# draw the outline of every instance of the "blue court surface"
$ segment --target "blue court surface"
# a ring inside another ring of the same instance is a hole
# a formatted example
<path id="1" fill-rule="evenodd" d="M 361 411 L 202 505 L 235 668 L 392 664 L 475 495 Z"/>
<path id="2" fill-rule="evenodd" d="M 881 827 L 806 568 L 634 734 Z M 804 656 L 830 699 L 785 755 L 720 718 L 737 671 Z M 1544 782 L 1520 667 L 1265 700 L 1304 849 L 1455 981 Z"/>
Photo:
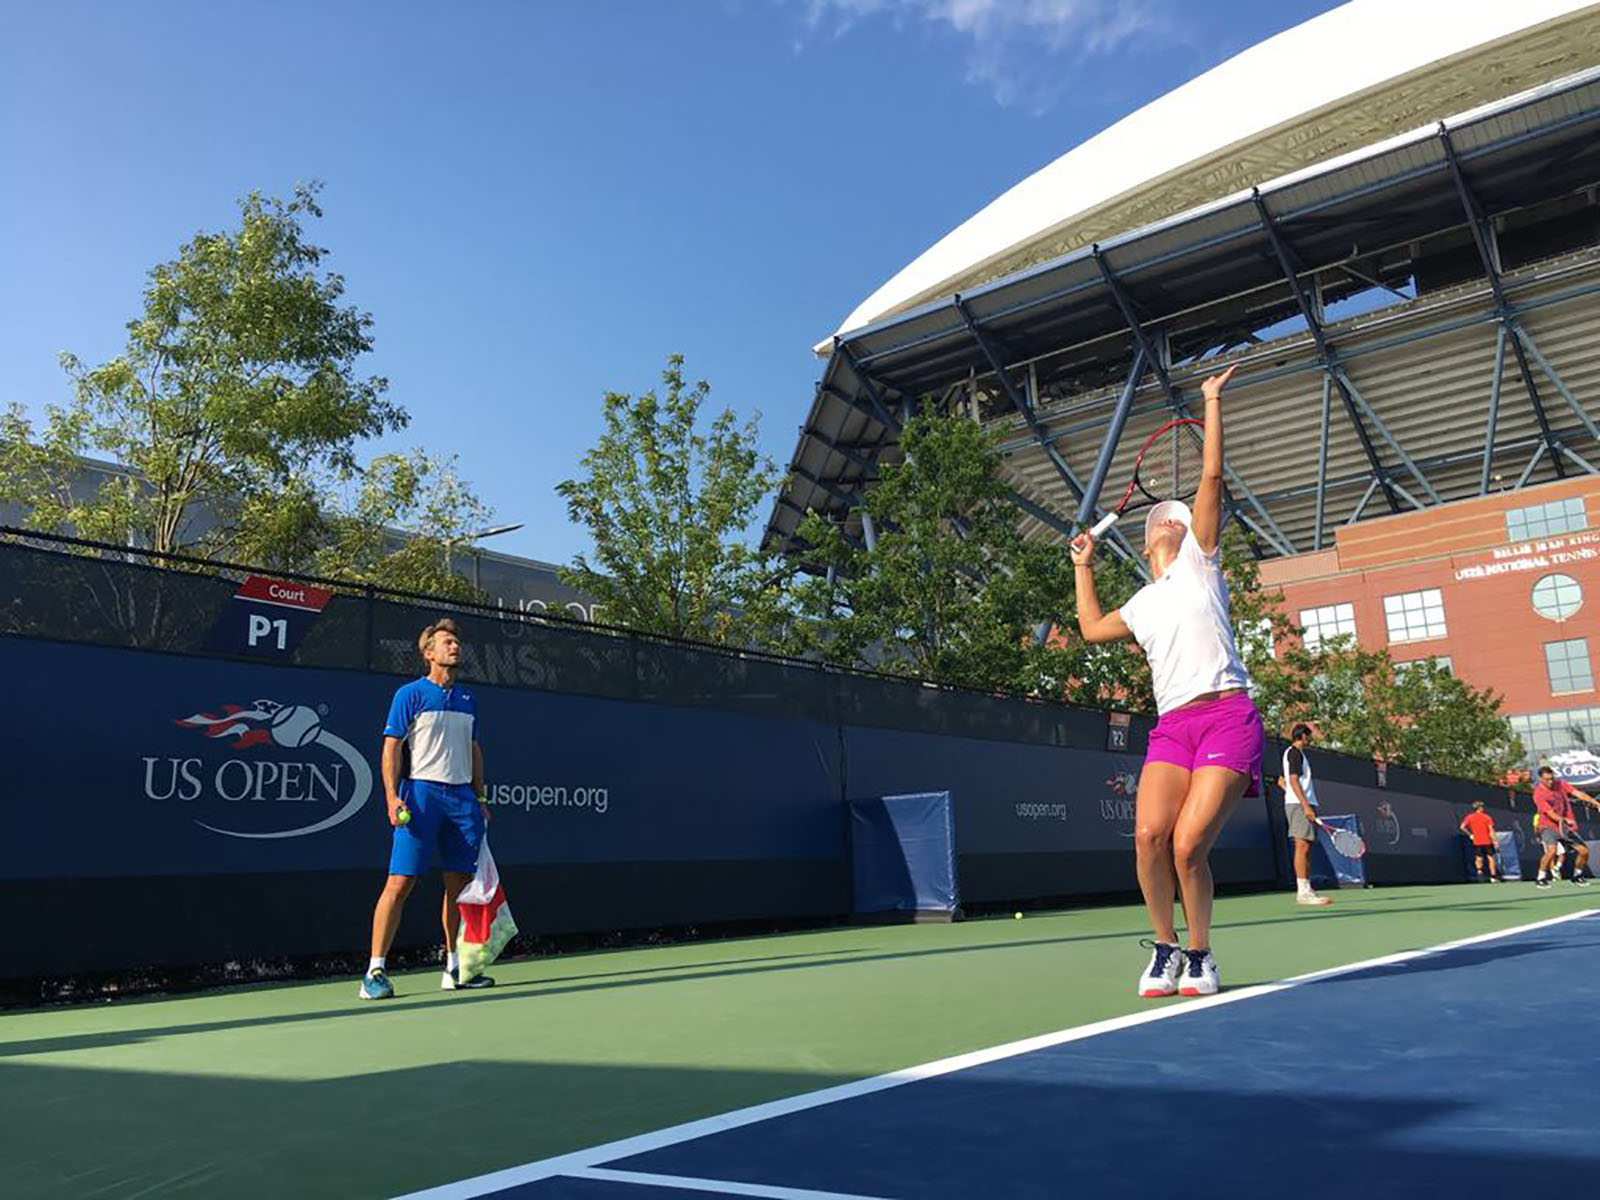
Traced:
<path id="1" fill-rule="evenodd" d="M 1284 1198 L 1340 1195 L 1359 1200 L 1430 1193 L 1574 1195 L 1590 1190 L 1600 1158 L 1593 1085 L 1600 1054 L 1600 910 L 1194 1001 L 1161 1004 L 1141 1013 L 792 1098 L 416 1194 L 429 1200 L 655 1200 L 712 1195 L 827 1200 L 1203 1196 Z"/>

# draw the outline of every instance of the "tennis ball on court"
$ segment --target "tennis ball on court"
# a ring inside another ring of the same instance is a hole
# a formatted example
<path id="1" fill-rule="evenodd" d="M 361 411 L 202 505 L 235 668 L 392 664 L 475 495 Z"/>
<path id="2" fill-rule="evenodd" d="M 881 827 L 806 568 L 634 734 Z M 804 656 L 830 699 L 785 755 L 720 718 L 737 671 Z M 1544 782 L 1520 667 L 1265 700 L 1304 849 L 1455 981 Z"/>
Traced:
<path id="1" fill-rule="evenodd" d="M 1024 914 L 1020 911 L 1016 911 L 1018 912 L 1014 912 L 1014 919 L 1018 920 L 1022 920 L 1024 918 Z"/>

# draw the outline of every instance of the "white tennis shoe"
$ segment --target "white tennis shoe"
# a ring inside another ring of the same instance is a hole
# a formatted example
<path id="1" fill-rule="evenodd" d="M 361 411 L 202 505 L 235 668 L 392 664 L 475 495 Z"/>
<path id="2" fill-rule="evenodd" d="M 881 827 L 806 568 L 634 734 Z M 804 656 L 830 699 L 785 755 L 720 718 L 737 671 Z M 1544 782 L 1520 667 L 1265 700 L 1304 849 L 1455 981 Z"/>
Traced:
<path id="1" fill-rule="evenodd" d="M 1319 906 L 1325 906 L 1332 903 L 1331 898 L 1323 896 L 1312 891 L 1297 894 L 1297 903 L 1302 905 Z"/>
<path id="2" fill-rule="evenodd" d="M 1215 959 L 1209 949 L 1199 950 L 1190 949 L 1183 953 L 1184 967 L 1179 986 L 1179 994 L 1186 997 L 1216 995 L 1220 990 L 1220 980 Z"/>
<path id="3" fill-rule="evenodd" d="M 1141 998 L 1161 998 L 1176 995 L 1179 989 L 1179 978 L 1183 968 L 1184 956 L 1179 946 L 1144 939 L 1140 945 L 1152 947 L 1150 963 L 1139 979 L 1138 993 Z"/>

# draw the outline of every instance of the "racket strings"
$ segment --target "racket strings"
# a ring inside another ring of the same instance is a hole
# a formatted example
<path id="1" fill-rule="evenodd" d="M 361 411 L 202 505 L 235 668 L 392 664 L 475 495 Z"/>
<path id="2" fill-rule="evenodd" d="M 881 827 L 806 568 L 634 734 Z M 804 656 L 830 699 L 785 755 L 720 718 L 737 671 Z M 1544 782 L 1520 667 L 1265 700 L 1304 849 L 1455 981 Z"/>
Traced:
<path id="1" fill-rule="evenodd" d="M 1203 444 L 1191 422 L 1177 422 L 1157 434 L 1145 447 L 1136 465 L 1134 481 L 1139 490 L 1151 500 L 1188 499 L 1196 493 L 1201 479 L 1203 464 Z"/>

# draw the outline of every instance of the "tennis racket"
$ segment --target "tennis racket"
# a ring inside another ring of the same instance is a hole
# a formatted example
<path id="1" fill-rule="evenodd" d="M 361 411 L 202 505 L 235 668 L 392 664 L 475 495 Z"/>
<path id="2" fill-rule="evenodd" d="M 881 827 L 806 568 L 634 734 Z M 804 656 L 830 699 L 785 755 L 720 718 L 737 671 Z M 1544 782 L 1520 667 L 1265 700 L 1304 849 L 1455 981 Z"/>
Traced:
<path id="1" fill-rule="evenodd" d="M 1321 828 L 1327 832 L 1334 849 L 1344 856 L 1351 859 L 1361 859 L 1367 851 L 1366 844 L 1360 835 L 1349 829 L 1331 826 L 1319 821 Z"/>
<path id="2" fill-rule="evenodd" d="M 1146 442 L 1135 460 L 1131 480 L 1119 503 L 1091 527 L 1091 536 L 1097 540 L 1126 512 L 1152 506 L 1166 500 L 1189 500 L 1195 495 L 1202 477 L 1204 422 L 1191 418 L 1179 418 L 1162 425 Z"/>

